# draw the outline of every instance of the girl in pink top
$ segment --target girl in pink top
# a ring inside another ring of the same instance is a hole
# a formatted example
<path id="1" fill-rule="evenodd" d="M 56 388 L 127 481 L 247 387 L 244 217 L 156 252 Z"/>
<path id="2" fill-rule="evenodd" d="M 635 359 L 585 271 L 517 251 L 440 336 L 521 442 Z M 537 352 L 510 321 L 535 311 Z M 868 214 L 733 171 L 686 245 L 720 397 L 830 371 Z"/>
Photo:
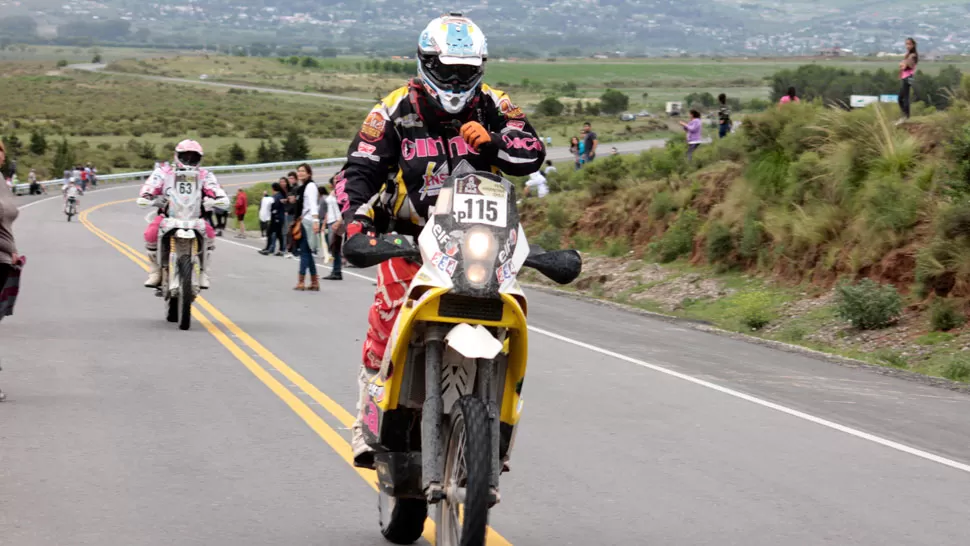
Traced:
<path id="1" fill-rule="evenodd" d="M 899 63 L 900 69 L 900 73 L 901 87 L 898 99 L 898 102 L 905 120 L 910 117 L 910 94 L 916 69 L 919 59 L 916 41 L 912 38 L 907 38 L 906 43 L 906 53 L 903 60 Z"/>
<path id="2" fill-rule="evenodd" d="M 796 91 L 795 87 L 789 87 L 787 94 L 780 99 L 780 104 L 785 104 L 793 102 L 800 102 L 800 99 L 796 95 Z"/>

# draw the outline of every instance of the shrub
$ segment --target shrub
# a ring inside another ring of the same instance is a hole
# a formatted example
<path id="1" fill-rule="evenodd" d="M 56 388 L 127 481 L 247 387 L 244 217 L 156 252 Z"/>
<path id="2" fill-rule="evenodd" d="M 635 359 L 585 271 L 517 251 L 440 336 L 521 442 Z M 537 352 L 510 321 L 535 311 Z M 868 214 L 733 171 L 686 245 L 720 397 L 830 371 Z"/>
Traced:
<path id="1" fill-rule="evenodd" d="M 714 262 L 726 260 L 730 255 L 734 249 L 734 240 L 731 232 L 729 228 L 720 222 L 713 222 L 708 228 L 706 246 L 706 253 L 709 262 Z"/>
<path id="2" fill-rule="evenodd" d="M 534 244 L 539 246 L 545 250 L 558 250 L 561 246 L 561 233 L 556 228 L 548 228 L 539 234 L 533 241 Z"/>
<path id="3" fill-rule="evenodd" d="M 754 215 L 748 215 L 745 219 L 742 229 L 741 238 L 739 245 L 739 254 L 746 259 L 753 259 L 757 257 L 762 247 L 764 238 L 764 228 Z"/>
<path id="4" fill-rule="evenodd" d="M 739 295 L 735 301 L 737 305 L 739 319 L 742 325 L 753 330 L 760 330 L 769 324 L 773 318 L 771 299 L 766 293 L 755 291 Z"/>
<path id="5" fill-rule="evenodd" d="M 569 221 L 569 219 L 564 207 L 559 201 L 550 201 L 546 213 L 546 220 L 549 225 L 554 228 L 561 229 L 565 227 Z"/>
<path id="6" fill-rule="evenodd" d="M 951 300 L 943 299 L 938 299 L 931 304 L 930 311 L 930 321 L 931 329 L 935 331 L 948 331 L 963 325 L 966 321 L 966 318 L 955 303 Z"/>
<path id="7" fill-rule="evenodd" d="M 651 249 L 656 255 L 661 263 L 667 263 L 690 253 L 693 247 L 693 240 L 698 224 L 696 211 L 688 210 L 682 212 L 660 240 L 650 245 Z"/>
<path id="8" fill-rule="evenodd" d="M 954 355 L 945 366 L 942 372 L 943 377 L 955 381 L 966 381 L 970 380 L 970 359 L 964 355 Z"/>
<path id="9" fill-rule="evenodd" d="M 550 116 L 559 116 L 563 113 L 564 105 L 554 97 L 547 97 L 538 103 L 536 107 L 536 113 L 541 115 Z"/>
<path id="10" fill-rule="evenodd" d="M 59 60 L 58 60 L 56 64 L 57 68 L 63 68 L 68 66 L 68 61 L 63 59 Z"/>
<path id="11" fill-rule="evenodd" d="M 854 327 L 864 330 L 869 330 L 887 327 L 897 320 L 902 308 L 902 300 L 894 285 L 882 285 L 870 279 L 864 279 L 854 285 L 843 283 L 836 287 L 836 312 L 839 317 L 850 322 Z"/>
<path id="12" fill-rule="evenodd" d="M 606 255 L 610 257 L 619 257 L 627 255 L 630 251 L 630 246 L 626 239 L 618 237 L 608 240 L 605 250 Z"/>
<path id="13" fill-rule="evenodd" d="M 669 191 L 661 191 L 654 196 L 648 207 L 648 213 L 653 220 L 662 220 L 666 218 L 669 213 L 677 212 L 678 208 L 673 196 Z"/>

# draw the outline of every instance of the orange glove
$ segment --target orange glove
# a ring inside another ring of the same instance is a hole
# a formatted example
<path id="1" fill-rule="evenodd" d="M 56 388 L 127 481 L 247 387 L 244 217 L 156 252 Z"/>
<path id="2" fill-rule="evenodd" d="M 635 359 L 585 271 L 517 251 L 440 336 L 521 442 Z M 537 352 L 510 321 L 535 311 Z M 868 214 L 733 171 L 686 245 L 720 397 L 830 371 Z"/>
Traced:
<path id="1" fill-rule="evenodd" d="M 476 121 L 472 121 L 464 124 L 461 128 L 460 132 L 461 136 L 467 144 L 477 151 L 483 145 L 491 142 L 491 135 L 483 125 Z"/>

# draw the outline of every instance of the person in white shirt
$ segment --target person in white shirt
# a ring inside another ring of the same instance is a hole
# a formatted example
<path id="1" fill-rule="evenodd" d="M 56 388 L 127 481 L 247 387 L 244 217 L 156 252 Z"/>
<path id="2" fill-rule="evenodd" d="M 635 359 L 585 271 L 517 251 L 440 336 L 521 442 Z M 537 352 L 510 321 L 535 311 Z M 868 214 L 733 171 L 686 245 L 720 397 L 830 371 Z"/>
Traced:
<path id="1" fill-rule="evenodd" d="M 546 166 L 542 171 L 545 177 L 548 177 L 552 173 L 557 173 L 557 168 L 553 164 L 551 160 L 546 160 Z"/>
<path id="2" fill-rule="evenodd" d="M 525 196 L 529 196 L 532 192 L 532 188 L 534 188 L 539 198 L 544 198 L 549 192 L 547 181 L 541 172 L 533 172 L 529 177 L 525 184 L 526 188 Z"/>
<path id="3" fill-rule="evenodd" d="M 312 242 L 310 237 L 320 229 L 318 194 L 318 188 L 312 177 L 312 167 L 305 162 L 297 168 L 297 177 L 302 185 L 293 190 L 297 195 L 297 202 L 300 212 L 299 225 L 298 229 L 300 234 L 299 247 L 300 263 L 298 284 L 294 289 L 300 291 L 320 291 L 319 279 L 312 249 Z M 311 285 L 307 288 L 304 283 L 308 272 L 310 276 Z"/>
<path id="4" fill-rule="evenodd" d="M 324 207 L 321 207 L 321 213 L 325 213 L 325 219 L 327 238 L 329 248 L 332 255 L 333 262 L 331 274 L 323 279 L 328 280 L 342 280 L 342 258 L 341 253 L 342 249 L 343 227 L 343 220 L 335 193 L 331 191 L 332 185 L 329 189 L 325 188 L 321 191 L 325 194 Z"/>
<path id="5" fill-rule="evenodd" d="M 269 195 L 268 191 L 265 191 L 260 203 L 259 215 L 260 227 L 262 236 L 266 237 L 269 224 L 271 217 L 271 211 L 274 201 L 273 197 Z"/>

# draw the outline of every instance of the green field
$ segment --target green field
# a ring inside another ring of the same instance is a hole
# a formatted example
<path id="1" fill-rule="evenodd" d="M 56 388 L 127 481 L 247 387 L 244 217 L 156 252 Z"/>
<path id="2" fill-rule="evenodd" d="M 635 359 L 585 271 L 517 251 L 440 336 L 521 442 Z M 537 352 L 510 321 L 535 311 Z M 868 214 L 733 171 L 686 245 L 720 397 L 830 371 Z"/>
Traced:
<path id="1" fill-rule="evenodd" d="M 567 59 L 536 61 L 490 61 L 485 81 L 510 93 L 519 104 L 528 108 L 548 95 L 561 96 L 565 94 L 588 100 L 598 98 L 606 88 L 618 88 L 631 97 L 631 111 L 662 109 L 666 101 L 680 100 L 694 92 L 725 93 L 746 102 L 755 99 L 767 99 L 770 92 L 765 80 L 779 71 L 813 63 L 855 70 L 896 69 L 897 59 L 841 58 L 713 59 L 679 58 L 672 59 L 601 60 Z M 377 99 L 401 84 L 411 75 L 412 67 L 403 61 L 381 61 L 382 68 L 375 71 L 372 59 L 352 57 L 317 59 L 318 67 L 293 66 L 270 58 L 244 58 L 221 55 L 180 55 L 129 60 L 111 65 L 113 70 L 184 78 L 196 80 L 204 73 L 211 80 Z M 960 59 L 953 62 L 925 62 L 920 69 L 932 75 L 948 64 L 970 71 L 970 60 Z M 575 86 L 575 91 L 565 91 L 563 86 Z M 388 71 L 384 63 L 398 71 Z"/>

